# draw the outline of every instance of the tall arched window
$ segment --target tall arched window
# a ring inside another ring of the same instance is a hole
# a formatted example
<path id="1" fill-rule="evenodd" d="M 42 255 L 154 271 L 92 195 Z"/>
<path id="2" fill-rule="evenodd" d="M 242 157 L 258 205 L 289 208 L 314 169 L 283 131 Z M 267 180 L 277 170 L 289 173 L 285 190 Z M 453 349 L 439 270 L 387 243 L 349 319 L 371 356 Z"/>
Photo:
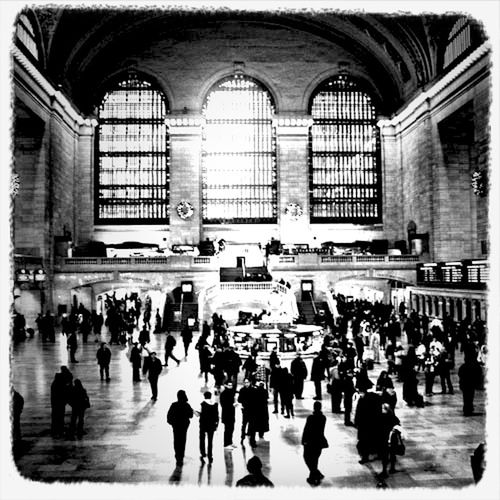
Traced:
<path id="1" fill-rule="evenodd" d="M 449 34 L 444 56 L 443 64 L 443 68 L 447 67 L 464 53 L 471 47 L 471 27 L 467 17 L 462 17 L 456 21 Z"/>
<path id="2" fill-rule="evenodd" d="M 131 73 L 115 84 L 105 95 L 99 107 L 97 138 L 96 201 L 96 222 L 110 224 L 149 224 L 168 223 L 169 209 L 169 142 L 165 122 L 167 110 L 167 103 L 164 95 L 149 82 L 140 78 L 135 73 Z"/>
<path id="3" fill-rule="evenodd" d="M 203 136 L 202 186 L 203 204 L 203 223 L 276 223 L 277 217 L 276 139 L 272 119 L 274 112 L 274 105 L 270 93 L 256 81 L 243 75 L 236 75 L 224 79 L 215 85 L 207 96 L 203 109 L 203 113 L 206 120 Z"/>
<path id="4" fill-rule="evenodd" d="M 16 36 L 18 40 L 21 44 L 32 57 L 37 61 L 39 60 L 39 55 L 35 32 L 34 28 L 32 23 L 26 14 L 20 14 L 17 21 L 16 30 Z"/>
<path id="5" fill-rule="evenodd" d="M 359 85 L 356 81 L 345 75 L 340 75 L 324 81 L 313 94 L 310 104 L 310 110 L 313 120 L 310 135 L 309 164 L 310 180 L 310 207 L 311 223 L 350 223 L 361 224 L 381 222 L 380 156 L 379 134 L 376 124 L 376 110 L 371 98 Z"/>

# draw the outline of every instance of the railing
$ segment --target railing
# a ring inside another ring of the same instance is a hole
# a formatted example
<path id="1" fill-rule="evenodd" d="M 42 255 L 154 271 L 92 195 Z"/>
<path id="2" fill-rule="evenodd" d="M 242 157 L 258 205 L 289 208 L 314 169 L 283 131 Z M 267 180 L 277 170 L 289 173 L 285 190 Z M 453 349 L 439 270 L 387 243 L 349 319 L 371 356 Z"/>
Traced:
<path id="1" fill-rule="evenodd" d="M 280 285 L 279 283 L 265 282 L 222 282 L 219 284 L 219 288 L 221 291 L 228 290 L 270 290 L 275 289 L 276 285 Z"/>

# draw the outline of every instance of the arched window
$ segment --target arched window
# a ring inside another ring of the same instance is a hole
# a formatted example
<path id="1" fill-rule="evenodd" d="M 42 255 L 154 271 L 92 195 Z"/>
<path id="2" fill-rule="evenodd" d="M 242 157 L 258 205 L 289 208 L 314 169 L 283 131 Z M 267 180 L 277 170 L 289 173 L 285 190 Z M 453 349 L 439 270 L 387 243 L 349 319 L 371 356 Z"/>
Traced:
<path id="1" fill-rule="evenodd" d="M 345 75 L 340 75 L 324 81 L 313 94 L 310 104 L 310 112 L 314 121 L 310 133 L 309 165 L 310 179 L 310 207 L 311 223 L 373 223 L 381 221 L 380 155 L 379 134 L 376 124 L 376 110 L 371 98 L 359 85 L 356 81 Z"/>
<path id="2" fill-rule="evenodd" d="M 168 223 L 169 209 L 169 142 L 165 122 L 167 110 L 167 103 L 164 95 L 149 82 L 140 78 L 134 73 L 130 73 L 110 89 L 105 95 L 99 107 L 97 136 L 96 203 L 96 222 L 111 224 L 149 224 Z"/>
<path id="3" fill-rule="evenodd" d="M 467 17 L 463 17 L 458 19 L 451 30 L 449 34 L 443 62 L 443 68 L 447 67 L 471 47 L 471 27 Z"/>
<path id="4" fill-rule="evenodd" d="M 16 35 L 17 39 L 32 57 L 37 61 L 39 60 L 39 56 L 35 32 L 34 28 L 32 23 L 26 14 L 20 14 L 17 21 L 16 30 Z"/>
<path id="5" fill-rule="evenodd" d="M 236 75 L 226 78 L 216 84 L 208 94 L 202 111 L 206 121 L 203 133 L 202 181 L 203 223 L 276 223 L 277 217 L 276 139 L 272 119 L 274 112 L 274 105 L 271 95 L 261 84 L 250 78 L 243 75 Z"/>

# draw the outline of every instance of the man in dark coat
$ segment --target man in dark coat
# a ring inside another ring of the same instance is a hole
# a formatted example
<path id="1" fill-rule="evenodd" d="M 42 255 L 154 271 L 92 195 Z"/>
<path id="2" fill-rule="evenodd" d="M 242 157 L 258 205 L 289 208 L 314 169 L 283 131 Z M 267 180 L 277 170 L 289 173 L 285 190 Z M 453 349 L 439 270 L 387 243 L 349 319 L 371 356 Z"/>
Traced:
<path id="1" fill-rule="evenodd" d="M 183 329 L 181 333 L 181 337 L 183 341 L 185 353 L 185 356 L 187 359 L 189 346 L 192 341 L 193 337 L 193 334 L 191 329 L 187 324 Z"/>
<path id="2" fill-rule="evenodd" d="M 274 366 L 271 368 L 270 379 L 270 387 L 273 391 L 273 397 L 274 409 L 273 413 L 275 414 L 279 413 L 278 408 L 278 400 L 280 392 L 282 369 L 279 360 L 272 365 Z M 284 412 L 284 405 L 282 400 L 281 402 L 281 408 L 283 414 Z"/>
<path id="3" fill-rule="evenodd" d="M 171 358 L 178 363 L 177 364 L 179 366 L 180 362 L 173 354 L 173 350 L 176 344 L 176 340 L 174 336 L 170 333 L 168 333 L 165 343 L 165 364 L 162 366 L 168 366 L 168 358 Z"/>
<path id="4" fill-rule="evenodd" d="M 280 397 L 282 405 L 282 413 L 284 409 L 285 418 L 289 418 L 294 416 L 293 405 L 293 377 L 285 366 L 282 370 L 280 389 Z"/>
<path id="5" fill-rule="evenodd" d="M 142 362 L 142 358 L 140 350 L 138 346 L 138 342 L 134 342 L 133 346 L 130 352 L 130 361 L 132 365 L 133 373 L 133 381 L 138 382 L 141 380 L 140 375 L 140 371 Z"/>
<path id="6" fill-rule="evenodd" d="M 212 394 L 209 390 L 204 393 L 204 400 L 201 404 L 201 410 L 199 414 L 199 432 L 200 458 L 203 463 L 205 459 L 208 455 L 208 461 L 211 465 L 213 461 L 212 444 L 213 446 L 213 436 L 219 422 L 219 415 L 217 402 L 212 399 Z"/>
<path id="7" fill-rule="evenodd" d="M 151 400 L 156 402 L 158 394 L 158 379 L 160 374 L 162 370 L 162 365 L 160 360 L 156 356 L 156 352 L 151 352 L 149 356 L 150 358 L 148 376 L 149 381 L 151 386 L 152 394 Z"/>
<path id="8" fill-rule="evenodd" d="M 219 397 L 219 402 L 221 406 L 221 420 L 224 425 L 224 448 L 233 449 L 234 447 L 232 440 L 235 422 L 235 391 L 233 387 L 232 382 L 228 380 L 225 385 Z"/>
<path id="9" fill-rule="evenodd" d="M 104 375 L 105 373 L 107 383 L 110 381 L 109 372 L 109 368 L 111 357 L 111 351 L 107 346 L 105 342 L 102 342 L 96 354 L 96 358 L 100 369 L 100 377 L 101 381 L 104 380 Z"/>
<path id="10" fill-rule="evenodd" d="M 322 449 L 328 447 L 328 443 L 324 434 L 326 419 L 321 410 L 321 402 L 316 401 L 313 406 L 313 413 L 307 417 L 302 437 L 302 445 L 305 447 L 303 452 L 304 460 L 310 472 L 307 482 L 312 485 L 318 485 L 325 476 L 318 470 L 318 464 Z"/>
<path id="11" fill-rule="evenodd" d="M 369 454 L 377 452 L 377 438 L 381 413 L 381 396 L 374 392 L 370 392 L 367 387 L 359 387 L 360 395 L 356 410 L 354 423 L 358 431 L 358 438 L 357 449 L 360 456 L 359 464 L 363 464 L 369 461 Z"/>
<path id="12" fill-rule="evenodd" d="M 474 406 L 473 406 L 475 391 L 481 382 L 482 374 L 482 370 L 476 356 L 475 350 L 473 345 L 465 347 L 464 356 L 464 362 L 460 367 L 458 371 L 459 382 L 459 386 L 462 392 L 463 398 L 463 416 L 470 416 L 474 414 Z"/>
<path id="13" fill-rule="evenodd" d="M 294 393 L 296 399 L 303 399 L 302 395 L 304 386 L 304 382 L 308 375 L 308 371 L 305 363 L 302 358 L 300 353 L 297 353 L 296 357 L 291 363 L 290 370 L 293 377 Z"/>
<path id="14" fill-rule="evenodd" d="M 70 358 L 70 362 L 77 363 L 79 362 L 75 359 L 75 354 L 77 350 L 78 346 L 78 342 L 77 340 L 76 333 L 73 331 L 69 336 L 67 339 L 67 348 L 69 351 Z"/>
<path id="15" fill-rule="evenodd" d="M 320 355 L 318 353 L 313 360 L 311 371 L 311 379 L 314 383 L 315 389 L 315 395 L 314 400 L 322 400 L 322 395 L 321 382 L 325 377 L 325 368 L 324 363 Z"/>
<path id="16" fill-rule="evenodd" d="M 251 447 L 256 447 L 255 435 L 256 431 L 255 426 L 255 389 L 249 380 L 245 378 L 244 385 L 240 390 L 238 400 L 242 407 L 242 418 L 241 439 L 241 443 L 243 443 L 246 435 L 248 435 Z"/>
<path id="17" fill-rule="evenodd" d="M 167 414 L 167 421 L 173 428 L 174 447 L 176 462 L 177 466 L 182 466 L 185 452 L 186 438 L 190 420 L 193 416 L 193 411 L 188 401 L 185 391 L 179 390 L 177 393 L 177 401 L 171 404 Z"/>
<path id="18" fill-rule="evenodd" d="M 237 377 L 240 367 L 242 363 L 240 356 L 235 352 L 233 346 L 229 346 L 224 349 L 225 365 L 225 369 L 227 376 L 228 380 L 232 382 L 233 387 L 236 389 L 237 385 Z"/>

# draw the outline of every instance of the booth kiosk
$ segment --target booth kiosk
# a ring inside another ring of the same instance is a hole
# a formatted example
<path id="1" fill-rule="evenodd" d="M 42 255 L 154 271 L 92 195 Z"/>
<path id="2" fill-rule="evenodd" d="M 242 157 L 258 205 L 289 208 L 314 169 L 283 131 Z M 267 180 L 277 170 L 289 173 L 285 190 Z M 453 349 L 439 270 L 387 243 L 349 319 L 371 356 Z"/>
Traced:
<path id="1" fill-rule="evenodd" d="M 276 347 L 278 352 L 285 358 L 294 356 L 297 351 L 306 355 L 315 353 L 319 351 L 321 347 L 323 335 L 323 330 L 322 326 L 284 323 L 261 323 L 258 325 L 244 325 L 232 326 L 228 328 L 231 337 L 236 351 L 241 354 L 248 355 L 252 347 L 256 348 L 260 356 L 265 358 Z"/>

